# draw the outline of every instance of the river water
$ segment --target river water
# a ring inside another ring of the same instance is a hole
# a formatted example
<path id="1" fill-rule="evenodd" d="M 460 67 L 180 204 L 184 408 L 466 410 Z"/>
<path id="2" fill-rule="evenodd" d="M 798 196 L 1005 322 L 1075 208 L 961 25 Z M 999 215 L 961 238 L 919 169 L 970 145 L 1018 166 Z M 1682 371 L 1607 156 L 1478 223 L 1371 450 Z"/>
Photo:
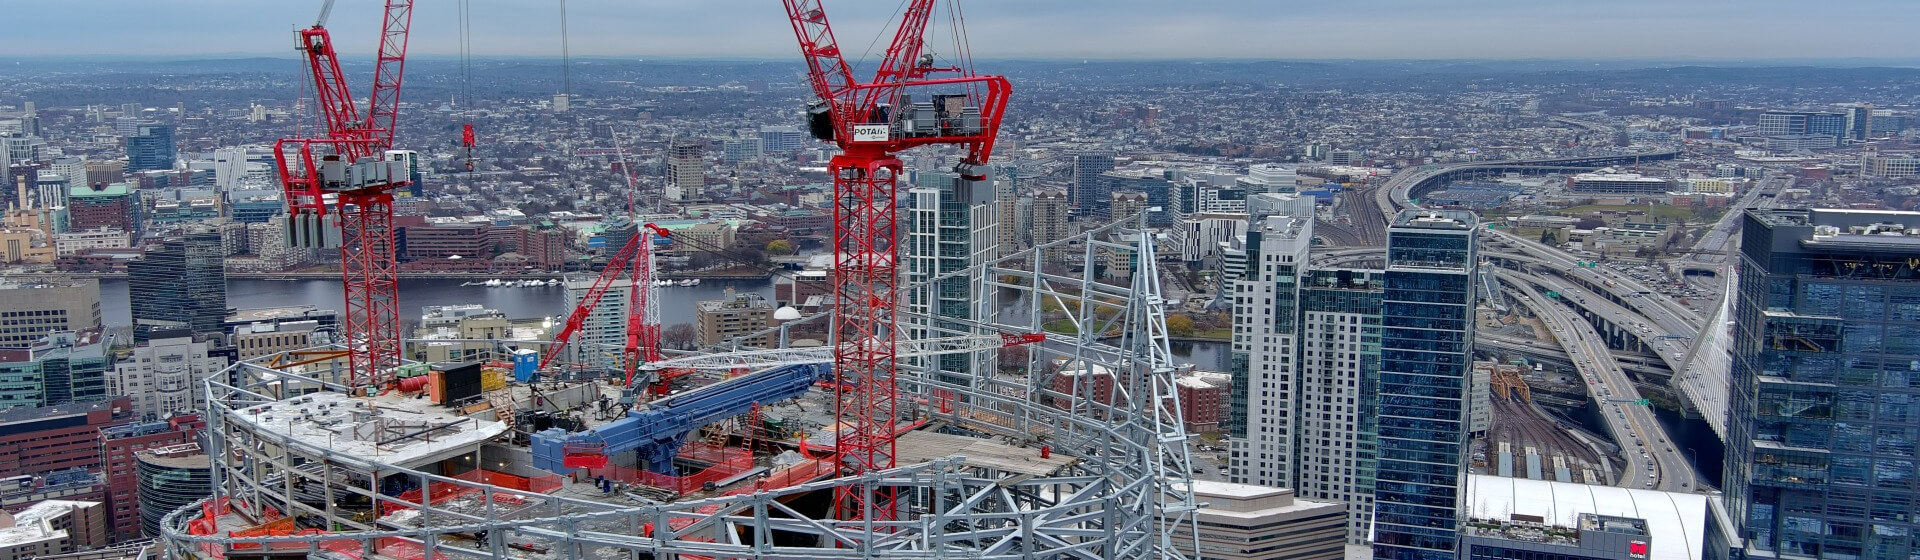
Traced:
<path id="1" fill-rule="evenodd" d="M 477 304 L 504 312 L 508 317 L 518 319 L 566 315 L 573 307 L 564 287 L 558 285 L 528 288 L 508 287 L 462 286 L 471 279 L 401 279 L 400 284 L 400 308 L 403 319 L 418 319 L 424 306 L 467 304 Z M 227 306 L 236 309 L 305 305 L 340 311 L 344 309 L 342 283 L 332 280 L 289 280 L 228 279 Z M 697 286 L 662 288 L 661 314 L 664 324 L 693 323 L 696 301 L 722 299 L 729 288 L 742 292 L 757 293 L 772 299 L 771 283 L 766 280 L 705 280 Z M 110 327 L 131 325 L 127 283 L 121 279 L 102 279 L 101 284 L 102 319 Z"/>
<path id="2" fill-rule="evenodd" d="M 424 306 L 474 304 L 498 310 L 515 319 L 562 316 L 570 312 L 573 305 L 562 285 L 525 288 L 507 287 L 462 286 L 473 280 L 453 279 L 401 279 L 400 284 L 401 313 L 404 319 L 418 319 Z M 340 281 L 311 279 L 285 280 L 228 279 L 227 306 L 236 309 L 307 305 L 338 311 L 345 309 Z M 662 287 L 661 315 L 664 326 L 694 322 L 696 301 L 724 299 L 729 288 L 739 293 L 756 293 L 772 299 L 772 283 L 767 280 L 706 280 L 695 287 Z M 104 279 L 100 281 L 103 321 L 110 327 L 129 327 L 131 323 L 127 282 L 123 279 Z M 1223 343 L 1173 343 L 1171 349 L 1176 357 L 1206 370 L 1225 371 L 1228 365 L 1227 345 Z M 1022 315 L 1027 306 L 1016 300 L 1007 302 L 1004 312 Z"/>

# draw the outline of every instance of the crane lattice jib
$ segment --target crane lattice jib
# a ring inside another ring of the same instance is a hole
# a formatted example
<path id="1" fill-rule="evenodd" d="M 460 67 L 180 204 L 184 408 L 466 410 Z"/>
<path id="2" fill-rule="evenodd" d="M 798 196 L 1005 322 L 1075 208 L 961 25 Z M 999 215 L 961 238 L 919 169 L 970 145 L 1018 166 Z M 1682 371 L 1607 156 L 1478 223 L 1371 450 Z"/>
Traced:
<path id="1" fill-rule="evenodd" d="M 829 160 L 829 173 L 834 179 L 832 203 L 834 269 L 831 278 L 834 301 L 831 331 L 835 382 L 835 463 L 854 473 L 894 468 L 900 412 L 896 382 L 900 344 L 898 314 L 899 213 L 898 178 L 905 170 L 895 152 L 929 143 L 966 145 L 968 154 L 957 170 L 963 178 L 979 180 L 992 147 L 1012 87 L 1003 76 L 970 76 L 961 68 L 935 68 L 921 61 L 926 26 L 935 1 L 911 0 L 873 83 L 854 83 L 819 0 L 785 0 L 786 9 L 809 69 L 809 80 L 828 111 L 829 124 L 814 120 L 816 136 L 831 138 L 843 152 Z M 839 519 L 893 520 L 899 512 L 898 493 L 883 489 L 876 492 L 836 491 L 834 512 Z M 929 105 L 904 106 L 904 92 L 920 86 L 937 92 L 966 91 L 964 96 L 935 95 Z M 956 72 L 960 77 L 928 80 L 927 73 Z"/>
<path id="2" fill-rule="evenodd" d="M 354 129 L 361 125 L 358 109 L 353 102 L 349 87 L 340 67 L 329 32 L 321 25 L 298 31 L 300 49 L 307 58 L 316 90 L 316 103 L 327 138 L 343 139 L 352 137 Z"/>
<path id="3" fill-rule="evenodd" d="M 554 337 L 547 354 L 536 368 L 543 371 L 562 353 L 576 335 L 606 292 L 623 273 L 631 261 L 644 246 L 650 243 L 650 231 L 643 229 L 628 240 L 626 246 L 613 255 L 564 322 L 562 330 Z"/>
<path id="4" fill-rule="evenodd" d="M 820 0 L 785 0 L 785 6 L 790 20 L 809 68 L 809 78 L 816 95 L 822 102 L 831 103 L 841 102 L 846 92 L 857 85 L 850 68 L 839 48 L 822 6 Z"/>
<path id="5" fill-rule="evenodd" d="M 903 14 L 901 24 L 876 70 L 873 84 L 904 84 L 910 80 L 924 76 L 927 69 L 916 61 L 924 49 L 924 34 L 934 4 L 933 0 L 912 0 Z M 889 97 L 879 97 L 888 93 L 884 88 L 876 88 L 866 91 L 872 96 L 858 101 L 862 112 L 870 111 L 880 103 L 897 104 L 898 87 L 894 89 Z"/>
<path id="6" fill-rule="evenodd" d="M 655 283 L 657 270 L 654 258 L 653 236 L 671 237 L 670 232 L 653 224 L 644 224 L 642 233 L 638 235 L 643 245 L 632 259 L 632 279 L 629 302 L 632 306 L 628 319 L 626 343 L 623 348 L 626 385 L 632 385 L 641 364 L 662 361 L 660 349 L 662 329 L 659 307 L 660 299 Z M 667 388 L 666 383 L 659 383 L 655 393 L 664 394 Z"/>
<path id="7" fill-rule="evenodd" d="M 373 139 L 372 149 L 375 153 L 391 148 L 393 144 L 410 25 L 412 0 L 387 0 L 374 79 L 369 100 L 370 104 L 365 125 L 365 137 Z"/>

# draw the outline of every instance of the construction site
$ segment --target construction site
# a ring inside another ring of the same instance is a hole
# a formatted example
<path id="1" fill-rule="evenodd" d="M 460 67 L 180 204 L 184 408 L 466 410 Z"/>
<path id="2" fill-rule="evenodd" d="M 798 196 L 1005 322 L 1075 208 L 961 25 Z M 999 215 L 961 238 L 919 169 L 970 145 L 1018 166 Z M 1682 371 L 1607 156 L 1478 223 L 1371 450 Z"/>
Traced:
<path id="1" fill-rule="evenodd" d="M 368 105 L 356 106 L 323 22 L 297 32 L 326 134 L 276 144 L 292 242 L 340 251 L 346 298 L 340 343 L 245 360 L 210 378 L 206 388 L 214 495 L 161 520 L 163 548 L 173 558 L 533 559 L 922 558 L 1178 558 L 1197 545 L 1193 483 L 1176 379 L 1185 372 L 1170 354 L 1154 243 L 1141 213 L 1071 237 L 952 269 L 910 274 L 896 152 L 928 145 L 956 154 L 958 180 L 981 184 L 1012 86 L 1005 77 L 977 74 L 964 51 L 948 66 L 923 50 L 934 1 L 911 0 L 871 82 L 858 80 L 840 51 L 819 0 L 785 1 L 817 101 L 806 110 L 812 135 L 841 149 L 827 166 L 834 181 L 830 311 L 792 319 L 726 346 L 694 352 L 663 352 L 653 251 L 680 241 L 648 224 L 618 249 L 551 342 L 502 344 L 486 361 L 419 364 L 399 328 L 392 203 L 407 174 L 391 158 L 412 2 L 389 0 Z M 603 345 L 574 340 L 605 293 L 626 290 L 625 344 Z M 976 307 L 962 317 L 919 303 L 957 289 Z"/>

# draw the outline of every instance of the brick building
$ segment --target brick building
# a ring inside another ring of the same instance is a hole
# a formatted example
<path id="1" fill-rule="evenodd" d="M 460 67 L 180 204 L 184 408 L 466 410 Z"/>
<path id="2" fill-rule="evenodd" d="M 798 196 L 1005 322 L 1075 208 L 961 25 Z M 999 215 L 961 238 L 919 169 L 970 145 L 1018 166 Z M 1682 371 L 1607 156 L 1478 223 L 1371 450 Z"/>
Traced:
<path id="1" fill-rule="evenodd" d="M 131 399 L 121 397 L 107 401 L 75 403 L 42 407 L 18 407 L 0 411 L 0 480 L 21 477 L 25 484 L 0 490 L 0 506 L 9 511 L 17 512 L 37 502 L 51 499 L 107 501 L 107 483 L 100 474 L 103 469 L 100 429 L 130 423 L 134 417 Z"/>
<path id="2" fill-rule="evenodd" d="M 115 541 L 136 539 L 142 536 L 142 520 L 138 502 L 139 481 L 138 462 L 134 457 L 142 451 L 190 442 L 205 424 L 197 414 L 181 414 L 162 421 L 127 424 L 102 428 L 99 432 L 101 458 L 104 464 L 107 492 L 108 519 Z"/>
<path id="3" fill-rule="evenodd" d="M 75 186 L 68 190 L 69 231 L 82 231 L 100 228 L 110 228 L 128 232 L 136 231 L 139 224 L 137 198 L 131 185 L 124 183 L 111 183 L 86 186 Z"/>

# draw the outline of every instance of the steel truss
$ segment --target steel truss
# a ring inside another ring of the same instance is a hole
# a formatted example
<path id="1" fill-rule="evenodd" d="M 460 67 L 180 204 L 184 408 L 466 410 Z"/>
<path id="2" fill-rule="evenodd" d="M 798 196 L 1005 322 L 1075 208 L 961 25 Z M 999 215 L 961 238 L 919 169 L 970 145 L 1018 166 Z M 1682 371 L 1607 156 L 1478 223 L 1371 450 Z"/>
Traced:
<path id="1" fill-rule="evenodd" d="M 365 555 L 410 549 L 413 558 L 480 559 L 528 558 L 599 559 L 707 557 L 768 559 L 1069 558 L 1092 559 L 1180 558 L 1197 543 L 1186 435 L 1180 417 L 1151 237 L 1113 225 L 1084 234 L 1082 260 L 1129 258 L 1136 264 L 1128 285 L 1105 283 L 1067 275 L 1030 270 L 1050 245 L 946 275 L 981 275 L 996 303 L 1024 303 L 1033 313 L 1001 313 L 986 320 L 960 322 L 957 328 L 1014 334 L 1040 331 L 1042 301 L 1061 302 L 1080 335 L 1052 334 L 1046 342 L 1028 345 L 1026 367 L 951 376 L 902 363 L 899 390 L 915 396 L 946 395 L 942 404 L 911 411 L 923 418 L 1070 456 L 1078 460 L 1044 476 L 1018 475 L 969 464 L 958 456 L 777 489 L 669 503 L 612 503 L 505 488 L 383 464 L 265 431 L 242 410 L 314 390 L 345 391 L 348 386 L 265 367 L 266 359 L 243 362 L 207 383 L 216 500 L 257 521 L 268 508 L 294 517 L 325 519 L 335 533 L 268 537 L 188 534 L 200 505 L 174 512 L 163 521 L 162 543 L 171 558 L 210 558 L 236 548 L 304 549 L 322 556 L 353 550 Z M 899 517 L 842 520 L 810 515 L 787 504 L 795 497 L 815 493 L 897 496 Z M 381 494 L 378 479 L 396 474 L 414 482 L 426 497 L 452 486 L 478 496 L 483 507 L 452 509 L 423 498 L 409 499 Z M 1077 398 L 1087 386 L 1059 392 L 1047 372 L 1077 370 L 1115 375 L 1112 398 Z M 405 529 L 375 521 L 336 504 L 356 502 L 373 512 L 395 507 L 414 509 L 420 517 Z M 969 340 L 976 332 L 936 332 L 937 340 Z M 977 351 L 997 353 L 982 341 Z"/>

